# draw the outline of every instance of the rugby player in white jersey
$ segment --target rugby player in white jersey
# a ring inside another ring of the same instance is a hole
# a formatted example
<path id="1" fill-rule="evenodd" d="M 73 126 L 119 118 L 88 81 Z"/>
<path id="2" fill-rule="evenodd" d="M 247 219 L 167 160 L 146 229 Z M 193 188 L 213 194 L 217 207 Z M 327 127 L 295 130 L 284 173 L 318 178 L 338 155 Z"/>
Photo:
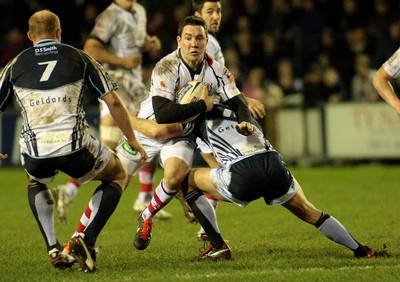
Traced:
<path id="1" fill-rule="evenodd" d="M 239 123 L 245 123 L 251 119 L 251 115 L 241 93 L 236 86 L 234 78 L 228 70 L 205 52 L 207 41 L 207 26 L 202 18 L 191 16 L 186 18 L 180 23 L 177 37 L 178 49 L 161 59 L 156 65 L 153 71 L 149 98 L 143 102 L 138 116 L 139 118 L 155 120 L 159 123 L 170 123 L 183 121 L 200 113 L 210 110 L 213 104 L 212 96 L 217 95 L 237 114 Z M 185 136 L 162 141 L 158 141 L 147 137 L 140 133 L 137 133 L 149 156 L 149 160 L 160 154 L 161 163 L 164 169 L 164 177 L 155 190 L 154 195 L 149 205 L 141 214 L 139 218 L 139 226 L 134 239 L 135 248 L 142 250 L 146 248 L 150 241 L 153 218 L 161 208 L 165 206 L 179 191 L 181 183 L 192 164 L 194 152 L 196 145 L 194 138 L 191 132 L 191 124 L 184 124 Z M 198 80 L 203 82 L 207 85 L 208 93 L 204 93 L 202 99 L 199 101 L 184 105 L 177 104 L 175 94 L 183 85 L 192 80 Z M 129 155 L 125 163 L 123 155 L 119 151 L 119 156 L 126 165 L 130 176 L 137 170 L 136 166 L 141 166 L 140 162 L 129 160 Z"/>
<path id="2" fill-rule="evenodd" d="M 61 43 L 61 26 L 58 16 L 47 10 L 42 10 L 33 14 L 29 20 L 28 38 L 32 41 L 33 46 L 25 50 L 7 64 L 0 74 L 0 114 L 15 99 L 20 106 L 23 121 L 19 144 L 22 164 L 28 176 L 28 197 L 30 208 L 42 234 L 52 265 L 58 269 L 70 268 L 77 260 L 84 271 L 93 272 L 96 267 L 95 243 L 102 229 L 116 208 L 127 183 L 127 174 L 118 157 L 104 143 L 90 135 L 82 103 L 83 96 L 93 94 L 99 99 L 104 100 L 114 119 L 123 132 L 129 143 L 128 147 L 139 151 L 141 160 L 146 160 L 146 153 L 135 137 L 127 108 L 116 92 L 117 86 L 107 73 L 102 70 L 100 65 L 85 53 L 71 46 Z M 90 201 L 88 206 L 92 207 L 91 213 L 84 213 L 88 218 L 85 229 L 69 241 L 69 252 L 65 252 L 56 237 L 53 216 L 54 201 L 46 183 L 53 182 L 59 171 L 63 172 L 72 177 L 82 184 L 92 180 L 101 181 Z"/>
<path id="3" fill-rule="evenodd" d="M 207 53 L 214 57 L 214 59 L 223 65 L 225 65 L 225 61 L 221 46 L 215 36 L 215 35 L 219 30 L 221 24 L 222 12 L 222 8 L 220 0 L 192 0 L 192 6 L 195 17 L 196 15 L 204 19 L 207 25 L 208 31 L 208 41 L 206 49 Z M 261 101 L 244 96 L 250 111 L 255 119 L 259 119 L 265 117 L 265 109 L 264 105 Z M 219 166 L 210 149 L 206 144 L 199 139 L 196 140 L 196 141 L 200 150 L 200 154 L 209 166 L 215 168 L 219 167 Z M 197 240 L 202 241 L 206 241 L 208 238 L 202 226 L 197 233 Z M 207 198 L 216 210 L 219 202 L 210 195 L 206 194 Z"/>
<path id="4" fill-rule="evenodd" d="M 400 116 L 400 101 L 399 97 L 396 93 L 390 81 L 399 77 L 400 77 L 400 48 L 398 48 L 391 57 L 387 59 L 384 63 L 378 70 L 374 77 L 373 82 L 374 87 L 378 92 L 381 97 L 394 109 L 398 116 Z"/>
<path id="5" fill-rule="evenodd" d="M 141 102 L 147 98 L 148 92 L 142 78 L 142 57 L 144 52 L 157 52 L 162 47 L 158 37 L 148 35 L 146 30 L 147 16 L 144 7 L 135 0 L 116 0 L 97 16 L 95 25 L 84 45 L 84 50 L 97 61 L 103 63 L 111 77 L 118 85 L 120 95 L 131 113 L 139 111 Z M 155 161 L 146 165 L 139 171 L 140 189 L 138 197 L 134 204 L 134 210 L 139 213 L 148 204 L 152 195 L 153 181 L 157 159 Z M 56 206 L 57 215 L 61 221 L 65 222 L 72 202 L 76 195 L 80 185 L 71 177 L 67 184 L 55 187 L 54 194 L 57 199 Z M 111 116 L 107 106 L 101 101 L 100 120 L 100 139 L 114 150 L 123 134 Z M 168 219 L 173 216 L 164 210 L 157 214 L 158 219 Z"/>

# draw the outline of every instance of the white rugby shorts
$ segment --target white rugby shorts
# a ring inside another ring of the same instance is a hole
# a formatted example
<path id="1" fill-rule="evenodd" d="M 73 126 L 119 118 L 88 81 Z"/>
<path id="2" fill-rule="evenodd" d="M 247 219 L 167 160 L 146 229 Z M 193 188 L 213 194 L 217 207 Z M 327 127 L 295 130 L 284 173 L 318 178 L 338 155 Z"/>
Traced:
<path id="1" fill-rule="evenodd" d="M 196 147 L 196 143 L 189 138 L 175 138 L 168 141 L 158 142 L 158 141 L 147 137 L 136 131 L 135 133 L 139 141 L 147 153 L 148 159 L 145 161 L 149 163 L 159 156 L 160 158 L 160 165 L 164 168 L 164 162 L 171 157 L 175 157 L 183 160 L 191 168 L 194 156 L 194 151 Z M 144 163 L 140 161 L 140 157 L 137 151 L 132 149 L 128 146 L 125 138 L 123 138 L 116 148 L 116 152 L 127 171 L 130 176 L 134 176 Z"/>

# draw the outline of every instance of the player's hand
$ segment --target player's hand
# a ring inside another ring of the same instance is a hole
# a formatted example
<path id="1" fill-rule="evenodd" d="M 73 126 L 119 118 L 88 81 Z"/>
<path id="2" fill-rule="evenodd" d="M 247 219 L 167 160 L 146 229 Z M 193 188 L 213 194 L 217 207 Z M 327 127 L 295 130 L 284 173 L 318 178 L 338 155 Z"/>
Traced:
<path id="1" fill-rule="evenodd" d="M 251 123 L 249 122 L 243 121 L 235 127 L 238 133 L 243 134 L 241 135 L 247 136 L 252 134 L 256 131 L 256 127 Z"/>
<path id="2" fill-rule="evenodd" d="M 183 195 L 181 191 L 179 191 L 176 195 L 175 197 L 179 202 L 181 205 L 185 216 L 189 222 L 194 224 L 198 223 L 198 222 L 190 208 L 186 202 Z"/>
<path id="3" fill-rule="evenodd" d="M 194 224 L 198 223 L 197 219 L 196 218 L 188 205 L 186 203 L 187 208 L 182 209 L 184 210 L 184 214 L 187 219 L 189 222 L 190 223 Z"/>
<path id="4" fill-rule="evenodd" d="M 9 157 L 8 156 L 7 154 L 1 154 L 0 152 L 0 160 L 3 160 Z"/>
<path id="5" fill-rule="evenodd" d="M 134 150 L 137 150 L 140 154 L 140 161 L 144 162 L 146 161 L 148 157 L 147 153 L 139 142 L 135 139 L 136 140 L 129 140 L 128 143 L 130 147 Z"/>
<path id="6" fill-rule="evenodd" d="M 206 110 L 207 112 L 211 110 L 213 107 L 213 96 L 208 94 L 208 91 L 207 86 L 203 86 L 202 93 L 200 97 L 200 99 L 204 100 L 206 104 L 207 109 Z"/>
<path id="7" fill-rule="evenodd" d="M 142 61 L 141 57 L 137 56 L 126 56 L 128 57 L 123 57 L 121 61 L 121 67 L 125 68 L 126 69 L 132 69 L 136 68 L 140 65 Z"/>
<path id="8" fill-rule="evenodd" d="M 130 114 L 130 116 L 136 118 L 138 115 L 139 111 L 132 111 L 128 114 Z"/>
<path id="9" fill-rule="evenodd" d="M 159 51 L 161 48 L 162 47 L 161 42 L 157 36 L 148 36 L 146 40 L 145 46 L 145 50 L 151 53 L 155 53 Z"/>
<path id="10" fill-rule="evenodd" d="M 262 101 L 254 99 L 247 97 L 245 97 L 249 109 L 251 113 L 255 119 L 260 119 L 264 117 L 265 117 L 266 113 L 265 107 Z"/>

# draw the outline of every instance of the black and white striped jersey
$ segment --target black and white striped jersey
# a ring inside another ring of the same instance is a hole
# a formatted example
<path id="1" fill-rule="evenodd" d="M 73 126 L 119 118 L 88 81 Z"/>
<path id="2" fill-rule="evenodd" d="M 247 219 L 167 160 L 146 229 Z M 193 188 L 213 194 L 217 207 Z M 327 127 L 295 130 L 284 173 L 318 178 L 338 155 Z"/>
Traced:
<path id="1" fill-rule="evenodd" d="M 7 64 L 0 74 L 0 112 L 3 112 L 12 100 L 16 99 L 21 109 L 23 120 L 20 143 L 21 152 L 36 158 L 54 157 L 68 154 L 82 147 L 89 136 L 82 103 L 83 96 L 87 93 L 86 88 L 99 99 L 118 87 L 115 83 L 101 67 L 84 52 L 71 46 L 52 40 L 42 40 L 32 47 L 25 50 Z"/>
<path id="2" fill-rule="evenodd" d="M 238 123 L 234 112 L 224 105 L 215 105 L 211 111 L 204 114 L 196 120 L 196 128 L 197 136 L 205 142 L 211 149 L 221 167 L 226 167 L 243 159 L 251 156 L 269 151 L 275 151 L 269 142 L 265 139 L 260 125 L 254 120 L 252 122 L 257 128 L 256 132 L 248 136 L 244 136 L 236 131 L 235 127 Z"/>

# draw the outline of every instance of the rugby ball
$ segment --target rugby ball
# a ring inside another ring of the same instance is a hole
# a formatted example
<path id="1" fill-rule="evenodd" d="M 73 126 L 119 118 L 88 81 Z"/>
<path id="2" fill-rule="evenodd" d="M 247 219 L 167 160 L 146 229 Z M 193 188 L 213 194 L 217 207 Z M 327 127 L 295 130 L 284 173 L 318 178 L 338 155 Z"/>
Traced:
<path id="1" fill-rule="evenodd" d="M 203 82 L 199 81 L 191 81 L 187 83 L 177 92 L 176 97 L 177 103 L 182 104 L 186 104 L 198 101 L 202 95 L 203 91 L 208 91 L 206 86 Z M 182 122 L 189 122 L 193 120 L 199 116 L 199 114 L 198 114 Z"/>
<path id="2" fill-rule="evenodd" d="M 191 81 L 187 83 L 177 92 L 176 98 L 177 96 L 177 102 L 180 104 L 187 104 L 193 102 L 195 102 L 199 100 L 205 86 L 205 90 L 207 90 L 206 86 L 203 82 L 199 81 Z"/>

